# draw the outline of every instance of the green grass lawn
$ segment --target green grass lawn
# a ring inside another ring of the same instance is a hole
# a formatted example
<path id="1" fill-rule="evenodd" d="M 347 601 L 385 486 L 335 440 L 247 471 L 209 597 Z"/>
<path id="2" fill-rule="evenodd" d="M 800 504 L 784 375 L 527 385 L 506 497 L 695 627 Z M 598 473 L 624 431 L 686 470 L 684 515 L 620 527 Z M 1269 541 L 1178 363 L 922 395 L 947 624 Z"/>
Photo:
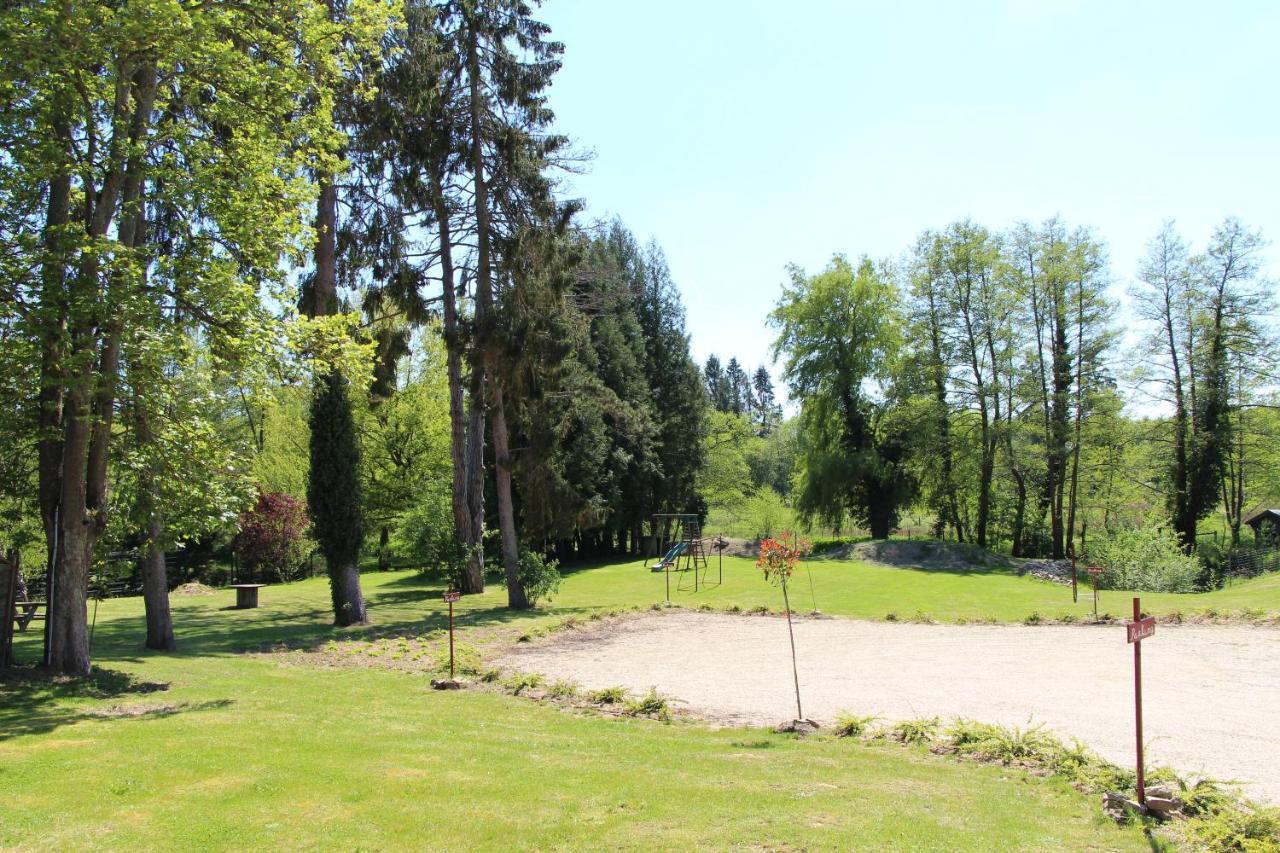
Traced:
<path id="1" fill-rule="evenodd" d="M 859 744 L 822 737 L 802 741 L 763 732 L 583 715 L 496 692 L 432 692 L 424 675 L 369 667 L 319 668 L 300 654 L 245 654 L 284 642 L 298 649 L 334 638 L 433 633 L 444 625 L 441 585 L 408 572 L 365 575 L 372 626 L 341 631 L 331 628 L 327 585 L 321 578 L 264 589 L 259 610 L 233 611 L 231 592 L 173 598 L 179 654 L 142 652 L 142 603 L 136 598 L 102 602 L 94 631 L 95 681 L 58 683 L 23 676 L 0 684 L 0 848 L 490 847 L 779 847 L 953 849 L 1137 849 L 1145 843 L 1138 830 L 1118 830 L 1098 818 L 1096 805 L 1057 780 L 1033 778 L 1014 770 L 960 763 L 889 744 Z M 1087 601 L 1071 606 L 1069 590 L 1000 570 L 968 573 L 897 569 L 860 562 L 811 559 L 792 584 L 798 610 L 816 605 L 826 613 L 875 618 L 924 612 L 941 620 L 1086 614 Z M 458 621 L 468 643 L 500 645 L 544 624 L 601 609 L 656 603 L 664 598 L 664 576 L 631 562 L 572 569 L 551 606 L 529 614 L 507 613 L 500 583 L 458 605 Z M 780 607 L 779 590 L 764 584 L 750 559 L 725 558 L 723 583 L 696 593 L 673 590 L 672 601 L 692 606 Z M 1149 610 L 1280 610 L 1280 576 L 1270 576 L 1201 596 L 1143 595 Z M 26 634 L 16 650 L 20 662 L 36 658 L 39 637 Z M 1123 615 L 1129 596 L 1104 592 L 1102 609 Z"/>
<path id="2" fill-rule="evenodd" d="M 1072 604 L 1070 588 L 996 568 L 964 572 L 899 568 L 852 560 L 830 560 L 817 557 L 802 562 L 790 585 L 793 608 L 800 613 L 816 608 L 829 615 L 882 619 L 891 614 L 905 621 L 921 613 L 941 622 L 990 619 L 1021 623 L 1034 613 L 1051 620 L 1070 615 L 1082 620 L 1092 614 L 1091 592 L 1082 582 L 1079 602 Z M 226 610 L 235 599 L 229 590 L 213 596 L 171 596 L 176 629 L 182 649 L 201 654 L 224 654 L 276 643 L 304 643 L 334 635 L 327 625 L 331 611 L 324 580 L 314 579 L 293 584 L 269 586 L 261 591 L 263 608 L 248 611 Z M 464 597 L 456 607 L 459 625 L 479 634 L 517 634 L 567 616 L 581 616 L 604 609 L 646 606 L 665 601 L 665 573 L 648 571 L 642 560 L 569 568 L 555 599 L 531 614 L 514 614 L 504 609 L 506 587 L 492 578 L 484 595 Z M 351 630 L 352 635 L 406 631 L 419 632 L 443 627 L 442 584 L 402 571 L 363 575 L 373 626 Z M 782 608 L 781 590 L 765 582 L 752 559 L 725 557 L 721 584 L 718 558 L 712 556 L 706 578 L 710 583 L 693 593 L 691 573 L 671 573 L 671 602 L 685 606 Z M 1205 594 L 1141 593 L 1144 610 L 1157 614 L 1240 613 L 1247 610 L 1280 614 L 1280 573 L 1273 573 Z M 94 636 L 95 657 L 132 654 L 144 626 L 140 599 L 109 599 L 100 604 Z M 1132 591 L 1101 591 L 1099 612 L 1122 618 L 1130 614 Z M 37 655 L 37 635 L 19 635 L 18 658 L 32 661 Z"/>
<path id="3" fill-rule="evenodd" d="M 1003 622 L 1021 622 L 1034 613 L 1051 620 L 1068 614 L 1080 620 L 1092 615 L 1092 593 L 1082 580 L 1078 602 L 1072 603 L 1071 588 L 1019 575 L 1005 568 L 963 572 L 896 568 L 868 562 L 814 558 L 801 563 L 790 585 L 794 610 L 807 611 L 814 608 L 831 615 L 881 619 L 892 613 L 902 619 L 911 619 L 919 612 L 939 621 L 993 619 Z M 1126 618 L 1131 612 L 1133 595 L 1141 595 L 1144 610 L 1158 614 L 1242 611 L 1249 609 L 1271 612 L 1280 611 L 1280 572 L 1204 594 L 1171 594 L 1101 591 L 1098 612 Z M 646 571 L 639 561 L 574 572 L 567 577 L 554 605 L 558 608 L 581 609 L 622 604 L 647 604 L 665 599 L 664 575 Z M 717 557 L 711 557 L 708 577 L 712 585 L 698 592 L 680 591 L 677 586 L 691 587 L 691 576 L 672 574 L 671 602 L 688 606 L 706 604 L 718 609 L 736 604 L 744 609 L 762 605 L 778 611 L 782 608 L 780 591 L 764 582 L 752 559 L 725 557 L 722 584 L 716 585 L 719 575 Z"/>
<path id="4" fill-rule="evenodd" d="M 800 740 L 764 732 L 578 714 L 497 692 L 433 692 L 424 675 L 379 669 L 313 666 L 303 654 L 245 654 L 280 641 L 302 644 L 388 632 L 419 634 L 443 625 L 439 585 L 404 572 L 365 576 L 374 627 L 339 631 L 328 626 L 328 590 L 322 579 L 266 588 L 258 611 L 230 611 L 231 593 L 173 598 L 180 653 L 157 654 L 141 651 L 142 608 L 140 599 L 113 599 L 100 605 L 94 639 L 96 679 L 56 683 L 25 676 L 0 682 L 0 848 L 463 848 L 561 847 L 674 848 L 746 846 L 875 849 L 1141 849 L 1142 834 L 1101 821 L 1095 804 L 1056 779 L 1033 778 L 1017 770 L 961 763 L 890 743 L 864 744 L 823 737 Z M 553 610 L 515 617 L 501 610 L 501 589 L 465 599 L 458 618 L 470 640 L 505 638 L 566 614 L 661 599 L 660 578 L 632 563 L 571 572 Z M 767 603 L 776 592 L 758 583 L 749 560 L 726 561 L 727 587 Z M 37 637 L 23 637 L 18 659 L 33 659 Z M 814 576 L 832 582 L 835 567 L 818 565 Z"/>

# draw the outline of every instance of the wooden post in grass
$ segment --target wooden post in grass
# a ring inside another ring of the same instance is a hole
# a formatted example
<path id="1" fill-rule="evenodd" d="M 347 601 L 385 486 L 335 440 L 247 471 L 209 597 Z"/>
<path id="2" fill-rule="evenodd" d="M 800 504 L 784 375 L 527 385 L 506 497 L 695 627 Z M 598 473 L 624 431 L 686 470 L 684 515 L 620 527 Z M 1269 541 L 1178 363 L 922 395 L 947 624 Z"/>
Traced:
<path id="1" fill-rule="evenodd" d="M 450 675 L 450 681 L 455 680 L 454 626 L 453 605 L 460 597 L 460 591 L 456 589 L 450 588 L 445 591 L 443 598 L 448 604 L 449 657 Z"/>
<path id="2" fill-rule="evenodd" d="M 1145 769 L 1143 739 L 1142 689 L 1141 666 L 1141 640 L 1154 636 L 1155 620 L 1153 616 L 1141 617 L 1140 597 L 1133 597 L 1133 621 L 1126 624 L 1128 642 L 1134 646 L 1134 671 L 1136 742 L 1136 774 L 1137 802 L 1142 806 L 1146 806 L 1145 783 Z"/>
<path id="3" fill-rule="evenodd" d="M 1098 618 L 1098 589 L 1099 577 L 1102 573 L 1102 568 L 1094 565 L 1087 566 L 1087 573 L 1091 576 L 1093 596 L 1093 611 L 1095 623 Z"/>
<path id="4" fill-rule="evenodd" d="M 1068 555 L 1071 561 L 1072 567 L 1072 581 L 1073 603 L 1078 603 L 1077 567 L 1076 562 L 1076 552 L 1073 542 L 1068 549 Z"/>

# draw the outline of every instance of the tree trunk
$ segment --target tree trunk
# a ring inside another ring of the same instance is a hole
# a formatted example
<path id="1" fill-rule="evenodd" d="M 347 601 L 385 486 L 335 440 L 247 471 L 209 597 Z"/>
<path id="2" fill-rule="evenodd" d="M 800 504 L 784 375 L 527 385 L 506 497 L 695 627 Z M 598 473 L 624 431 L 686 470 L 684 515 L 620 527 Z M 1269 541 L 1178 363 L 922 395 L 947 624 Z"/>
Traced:
<path id="1" fill-rule="evenodd" d="M 531 605 L 519 580 L 519 548 L 515 524 L 510 467 L 509 447 L 504 405 L 501 387 L 495 387 L 492 414 L 491 414 L 494 445 L 499 524 L 506 581 L 508 592 L 508 606 L 513 609 L 528 609 Z"/>
<path id="2" fill-rule="evenodd" d="M 1073 430 L 1073 442 L 1066 530 L 1066 543 L 1069 551 L 1074 551 L 1074 533 L 1077 509 L 1079 472 L 1081 451 L 1082 424 L 1085 401 L 1083 381 L 1083 368 L 1084 352 L 1083 348 L 1084 310 L 1084 279 L 1078 283 L 1077 297 L 1076 338 L 1076 395 Z"/>
<path id="3" fill-rule="evenodd" d="M 1019 468 L 1011 465 L 1011 473 L 1015 480 L 1016 496 L 1014 519 L 1011 535 L 1012 544 L 1011 553 L 1014 557 L 1027 556 L 1028 549 L 1024 541 L 1025 533 L 1025 515 L 1028 495 L 1025 476 Z M 1012 453 L 1012 449 L 1008 448 L 1007 452 Z"/>
<path id="4" fill-rule="evenodd" d="M 440 258 L 442 281 L 444 337 L 446 346 L 449 395 L 452 483 L 452 508 L 456 539 L 465 548 L 466 556 L 461 579 L 461 591 L 468 594 L 482 593 L 484 589 L 483 561 L 474 559 L 478 538 L 469 511 L 468 497 L 467 444 L 461 365 L 461 344 L 456 301 L 450 218 L 440 177 L 432 172 L 431 185 L 440 244 Z"/>
<path id="5" fill-rule="evenodd" d="M 367 612 L 362 593 L 359 568 L 354 562 L 335 568 L 331 567 L 331 590 L 335 612 L 334 625 L 340 627 L 362 624 L 367 621 Z"/>
<path id="6" fill-rule="evenodd" d="M 50 622 L 48 659 L 52 670 L 66 674 L 87 675 L 90 670 L 86 604 L 90 557 L 93 545 L 92 520 L 85 511 L 86 469 L 90 417 L 87 388 L 82 383 L 72 384 L 66 399 L 66 427 L 64 432 L 62 462 L 65 472 L 62 481 L 58 532 L 60 561 L 57 565 L 48 610 Z M 84 369 L 82 376 L 91 372 Z"/>
<path id="7" fill-rule="evenodd" d="M 148 540 L 142 558 L 142 568 L 147 631 L 145 644 L 148 649 L 172 652 L 176 648 L 169 601 L 164 547 L 158 543 L 163 533 L 163 524 L 158 513 L 153 510 L 150 515 L 147 533 Z"/>
<path id="8" fill-rule="evenodd" d="M 71 175 L 63 172 L 51 178 L 43 241 L 43 258 L 41 304 L 47 312 L 41 331 L 41 373 L 38 420 L 38 496 L 49 566 L 56 566 L 59 561 L 56 551 L 58 537 L 56 523 L 61 483 L 62 446 L 61 439 L 65 376 L 66 295 L 65 286 L 66 255 L 63 232 L 68 227 L 70 214 Z M 64 123 L 58 122 L 55 132 L 61 146 L 69 148 L 69 132 Z"/>
<path id="9" fill-rule="evenodd" d="M 468 16 L 468 68 L 470 103 L 471 156 L 474 182 L 473 201 L 475 209 L 477 237 L 476 315 L 478 359 L 473 360 L 472 371 L 479 370 L 490 391 L 490 424 L 493 434 L 499 523 L 508 590 L 509 608 L 526 609 L 530 605 L 518 580 L 519 549 L 515 525 L 507 430 L 501 382 L 495 370 L 498 358 L 498 343 L 495 339 L 493 310 L 494 294 L 490 233 L 491 227 L 484 167 L 481 103 L 482 97 L 477 26 L 473 11 Z"/>
<path id="10" fill-rule="evenodd" d="M 146 648 L 170 652 L 176 648 L 169 601 L 165 551 L 162 542 L 164 531 L 163 517 L 155 499 L 157 478 L 149 467 L 140 477 L 139 485 L 141 510 L 146 520 L 145 541 L 141 562 L 146 620 Z M 153 440 L 147 415 L 140 401 L 136 404 L 135 436 L 140 445 L 150 444 Z"/>
<path id="11" fill-rule="evenodd" d="M 107 524 L 107 467 L 117 385 L 122 328 L 119 319 L 110 312 L 102 329 L 91 312 L 85 313 L 82 306 L 100 304 L 98 255 L 84 254 L 74 284 L 82 308 L 71 335 L 70 360 L 82 366 L 64 393 L 61 487 L 58 516 L 60 564 L 54 564 L 54 594 L 49 606 L 49 662 L 53 670 L 68 674 L 88 675 L 90 668 L 87 617 L 88 582 L 93 550 Z M 108 235 L 119 201 L 124 212 L 116 239 L 122 247 L 133 247 L 141 233 L 144 159 L 139 153 L 144 146 L 156 89 L 156 69 L 147 63 L 132 76 L 131 85 L 117 85 L 114 125 L 107 156 L 109 168 L 92 210 L 86 207 L 87 236 L 101 239 Z M 124 297 L 125 272 L 116 270 L 110 278 L 106 300 L 108 308 Z M 85 192 L 87 204 L 93 194 Z"/>
<path id="12" fill-rule="evenodd" d="M 788 628 L 791 658 L 793 666 L 793 679 L 797 709 L 797 721 L 804 719 L 802 710 L 800 688 L 798 678 L 798 669 L 789 601 L 789 596 L 785 577 L 783 577 L 781 583 L 784 600 L 784 608 L 786 615 Z"/>
<path id="13" fill-rule="evenodd" d="M 315 270 L 309 302 L 304 306 L 313 317 L 335 314 L 339 308 L 336 272 L 336 240 L 338 197 L 335 175 L 322 173 L 318 178 L 319 189 L 316 218 L 317 239 L 314 252 Z M 334 624 L 341 627 L 366 622 L 366 615 L 357 562 L 329 567 L 332 602 L 334 610 Z M 337 19 L 336 0 L 329 0 L 328 7 L 330 20 Z"/>
<path id="14" fill-rule="evenodd" d="M 465 464 L 468 526 L 469 530 L 469 550 L 466 571 L 471 575 L 480 577 L 482 590 L 485 567 L 484 537 L 486 526 L 484 451 L 485 439 L 485 420 L 483 398 L 485 391 L 483 368 L 473 363 L 472 368 L 473 373 L 468 404 L 468 422 Z"/>

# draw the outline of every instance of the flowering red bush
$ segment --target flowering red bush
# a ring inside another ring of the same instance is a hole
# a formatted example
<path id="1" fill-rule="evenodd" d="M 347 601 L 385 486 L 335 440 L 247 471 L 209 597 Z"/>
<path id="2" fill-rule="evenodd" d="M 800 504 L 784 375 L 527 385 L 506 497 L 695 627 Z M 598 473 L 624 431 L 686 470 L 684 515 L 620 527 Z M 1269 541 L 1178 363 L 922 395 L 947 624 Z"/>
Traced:
<path id="1" fill-rule="evenodd" d="M 239 520 L 239 531 L 233 541 L 233 547 L 239 555 L 243 566 L 256 575 L 263 575 L 270 572 L 282 580 L 290 576 L 307 556 L 309 545 L 306 535 L 310 522 L 306 509 L 302 502 L 286 494 L 259 492 L 257 502 L 252 509 L 241 514 Z"/>
<path id="2" fill-rule="evenodd" d="M 765 538 L 760 545 L 757 567 L 762 568 L 766 581 L 785 583 L 790 577 L 799 559 L 810 551 L 811 547 L 809 542 L 789 532 L 783 532 L 779 539 Z"/>

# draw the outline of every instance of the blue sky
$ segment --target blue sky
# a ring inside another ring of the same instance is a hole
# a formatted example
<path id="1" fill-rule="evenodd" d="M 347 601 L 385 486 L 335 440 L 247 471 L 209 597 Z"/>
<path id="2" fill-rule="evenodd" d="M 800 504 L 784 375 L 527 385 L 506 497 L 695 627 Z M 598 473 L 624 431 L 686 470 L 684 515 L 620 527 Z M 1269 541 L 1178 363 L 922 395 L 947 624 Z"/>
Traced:
<path id="1" fill-rule="evenodd" d="M 596 156 L 585 174 L 570 177 L 570 192 L 587 200 L 590 216 L 620 216 L 642 241 L 652 236 L 662 245 L 685 299 L 695 358 L 736 355 L 749 366 L 767 361 L 772 335 L 764 323 L 791 262 L 816 271 L 836 252 L 885 258 L 903 252 L 919 232 L 968 216 L 994 228 L 1060 214 L 1070 225 L 1091 225 L 1109 246 L 1115 293 L 1123 294 L 1147 240 L 1170 218 L 1195 246 L 1229 213 L 1280 240 L 1280 64 L 1280 2 L 1087 2 L 1083 0 L 1001 0 L 958 2 L 713 2 L 548 0 L 539 13 L 566 47 L 564 66 L 550 94 L 560 128 Z"/>

